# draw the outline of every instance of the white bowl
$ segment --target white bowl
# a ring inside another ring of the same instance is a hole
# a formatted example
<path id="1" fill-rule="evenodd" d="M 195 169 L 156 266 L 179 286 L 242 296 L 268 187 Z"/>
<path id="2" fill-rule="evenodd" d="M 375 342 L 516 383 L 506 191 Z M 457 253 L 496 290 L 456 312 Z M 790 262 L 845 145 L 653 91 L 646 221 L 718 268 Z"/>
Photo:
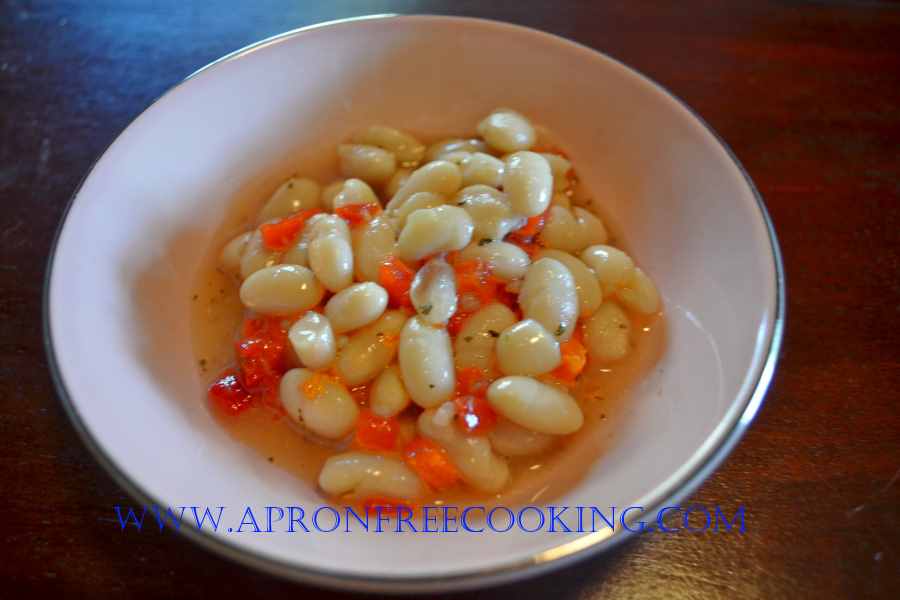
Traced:
<path id="1" fill-rule="evenodd" d="M 774 369 L 783 328 L 784 284 L 777 242 L 760 197 L 733 155 L 700 119 L 665 90 L 617 61 L 569 41 L 523 27 L 475 19 L 416 16 L 356 19 L 300 29 L 257 43 L 202 69 L 159 99 L 133 122 L 104 153 L 76 193 L 61 227 L 49 268 L 45 310 L 48 351 L 63 402 L 86 443 L 125 489 L 144 504 L 222 506 L 319 505 L 317 492 L 226 435 L 207 410 L 204 385 L 193 366 L 188 319 L 191 285 L 228 202 L 240 189 L 270 189 L 300 164 L 319 165 L 338 142 L 363 125 L 382 122 L 421 132 L 466 132 L 491 108 L 511 105 L 558 135 L 586 183 L 665 296 L 669 344 L 657 368 L 632 392 L 611 445 L 582 482 L 556 503 L 561 505 L 658 507 L 688 495 L 728 453 L 756 414 Z M 621 528 L 584 535 L 509 533 L 419 535 L 351 534 L 215 534 L 183 526 L 181 532 L 220 554 L 282 576 L 335 587 L 371 590 L 417 591 L 475 587 L 540 573 L 601 551 L 629 533 Z"/>

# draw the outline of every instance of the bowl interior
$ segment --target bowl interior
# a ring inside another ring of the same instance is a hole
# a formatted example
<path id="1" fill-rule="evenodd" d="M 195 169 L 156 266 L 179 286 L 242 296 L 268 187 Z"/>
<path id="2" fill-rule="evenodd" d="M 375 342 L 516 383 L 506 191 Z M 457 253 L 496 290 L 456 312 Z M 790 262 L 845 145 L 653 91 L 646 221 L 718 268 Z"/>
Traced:
<path id="1" fill-rule="evenodd" d="M 319 505 L 317 493 L 228 436 L 206 410 L 203 384 L 193 363 L 188 319 L 191 287 L 227 204 L 239 190 L 258 189 L 262 195 L 294 170 L 314 172 L 331 159 L 335 145 L 361 126 L 379 122 L 430 134 L 466 132 L 494 106 L 513 106 L 555 134 L 569 152 L 583 180 L 664 295 L 668 322 L 668 347 L 658 366 L 632 392 L 609 450 L 593 465 L 588 477 L 557 504 L 609 507 L 648 504 L 673 494 L 735 426 L 755 386 L 772 339 L 776 297 L 773 249 L 754 193 L 727 152 L 696 118 L 658 87 L 618 63 L 570 42 L 522 28 L 478 20 L 426 17 L 402 17 L 340 23 L 274 39 L 205 70 L 178 86 L 141 115 L 106 152 L 79 190 L 58 241 L 48 296 L 53 351 L 74 413 L 99 450 L 132 487 L 169 506 L 226 506 L 224 521 L 236 527 L 242 506 Z M 312 534 L 215 534 L 222 548 L 239 549 L 298 573 L 339 574 L 348 585 L 358 578 L 431 578 L 506 569 L 556 557 L 609 535 L 609 531 L 576 543 L 574 534 L 528 534 L 514 529 L 508 533 L 403 535 L 352 533 Z"/>

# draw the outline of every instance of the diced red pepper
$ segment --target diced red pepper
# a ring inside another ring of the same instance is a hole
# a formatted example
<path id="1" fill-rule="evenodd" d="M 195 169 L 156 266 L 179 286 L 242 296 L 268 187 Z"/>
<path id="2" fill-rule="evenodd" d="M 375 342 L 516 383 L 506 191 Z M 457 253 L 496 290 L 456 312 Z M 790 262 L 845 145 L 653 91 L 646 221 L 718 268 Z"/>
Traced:
<path id="1" fill-rule="evenodd" d="M 485 397 L 477 395 L 467 395 L 463 396 L 458 396 L 454 399 L 457 421 L 461 428 L 470 433 L 484 434 L 491 430 L 496 424 L 497 420 L 497 415 L 488 402 Z"/>
<path id="2" fill-rule="evenodd" d="M 468 296 L 470 300 L 477 300 L 477 308 L 473 310 L 458 309 L 448 323 L 447 329 L 451 336 L 457 336 L 466 319 L 478 309 L 494 301 L 500 301 L 505 303 L 509 300 L 508 295 L 502 288 L 503 282 L 494 276 L 490 265 L 479 259 L 459 261 L 455 252 L 447 255 L 447 262 L 453 265 L 456 278 L 457 293 L 460 307 L 468 303 L 462 299 Z"/>
<path id="3" fill-rule="evenodd" d="M 477 395 L 485 395 L 488 387 L 491 382 L 486 371 L 477 367 L 467 367 L 456 371 L 456 396 Z"/>
<path id="4" fill-rule="evenodd" d="M 550 210 L 548 206 L 548 209 L 542 213 L 528 218 L 525 225 L 512 233 L 517 237 L 521 239 L 530 239 L 539 234 L 545 225 Z"/>
<path id="5" fill-rule="evenodd" d="M 299 212 L 273 223 L 265 224 L 260 227 L 263 244 L 267 249 L 275 251 L 283 251 L 288 249 L 294 242 L 304 227 L 308 219 L 321 211 L 317 209 L 312 209 Z"/>
<path id="6" fill-rule="evenodd" d="M 461 296 L 468 294 L 474 295 L 484 305 L 494 300 L 497 295 L 497 290 L 502 282 L 492 275 L 492 270 L 489 264 L 479 259 L 458 261 L 453 265 L 456 277 L 457 294 Z"/>
<path id="7" fill-rule="evenodd" d="M 394 256 L 388 256 L 379 267 L 379 284 L 388 292 L 391 305 L 394 307 L 411 307 L 412 305 L 409 296 L 410 287 L 416 272 L 410 268 L 402 261 Z"/>
<path id="8" fill-rule="evenodd" d="M 561 344 L 560 349 L 562 358 L 561 363 L 551 374 L 556 378 L 567 384 L 574 384 L 587 363 L 587 351 L 576 332 L 568 341 Z"/>
<path id="9" fill-rule="evenodd" d="M 487 372 L 477 367 L 467 367 L 456 372 L 456 386 L 454 402 L 456 407 L 457 422 L 463 430 L 472 433 L 484 433 L 490 430 L 496 423 L 496 414 L 485 398 L 491 380 Z"/>
<path id="10" fill-rule="evenodd" d="M 288 323 L 295 319 L 287 317 L 279 317 L 259 316 L 257 317 L 245 319 L 242 326 L 242 335 L 244 338 L 267 337 L 279 338 L 284 337 L 286 342 L 286 333 L 289 328 Z"/>
<path id="11" fill-rule="evenodd" d="M 363 410 L 358 418 L 354 441 L 355 445 L 363 449 L 377 451 L 391 451 L 396 447 L 399 427 L 397 419 L 393 417 L 387 418 L 379 416 L 368 410 Z"/>
<path id="12" fill-rule="evenodd" d="M 545 225 L 549 213 L 550 207 L 546 211 L 538 215 L 533 216 L 527 219 L 525 225 L 507 235 L 505 241 L 519 245 L 528 251 L 526 248 L 533 246 L 538 235 Z"/>
<path id="13" fill-rule="evenodd" d="M 220 410 L 230 415 L 236 415 L 251 405 L 253 397 L 244 387 L 240 380 L 238 372 L 234 369 L 228 369 L 221 374 L 219 378 L 209 387 L 208 394 L 211 402 Z"/>
<path id="14" fill-rule="evenodd" d="M 262 396 L 268 399 L 277 398 L 277 391 L 280 378 L 288 367 L 286 352 L 288 341 L 284 320 L 279 318 L 262 317 L 247 320 L 243 326 L 244 337 L 236 343 L 236 355 L 241 374 L 241 381 L 246 390 L 252 394 Z"/>
<path id="15" fill-rule="evenodd" d="M 377 202 L 362 204 L 355 204 L 345 205 L 335 209 L 335 214 L 345 220 L 351 228 L 369 222 L 376 216 L 382 212 L 381 207 Z"/>
<path id="16" fill-rule="evenodd" d="M 456 484 L 460 477 L 458 470 L 451 461 L 445 449 L 430 439 L 417 437 L 405 447 L 404 456 L 407 463 L 427 485 L 438 491 L 449 488 Z"/>

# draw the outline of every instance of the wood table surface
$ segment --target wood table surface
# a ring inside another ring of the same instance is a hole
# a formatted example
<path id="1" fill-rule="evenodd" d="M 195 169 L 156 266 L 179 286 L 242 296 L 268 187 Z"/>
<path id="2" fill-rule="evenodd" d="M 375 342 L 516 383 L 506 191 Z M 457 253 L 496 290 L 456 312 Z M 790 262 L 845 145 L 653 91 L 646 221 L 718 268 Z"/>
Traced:
<path id="1" fill-rule="evenodd" d="M 172 596 L 191 598 L 218 595 L 315 598 L 350 597 L 286 582 L 230 563 L 171 533 L 121 533 L 112 520 L 111 505 L 133 502 L 94 460 L 69 423 L 51 382 L 40 333 L 43 275 L 51 241 L 67 201 L 95 159 L 125 126 L 159 95 L 195 69 L 234 49 L 282 31 L 325 20 L 381 12 L 461 14 L 505 20 L 553 32 L 610 54 L 655 79 L 698 111 L 732 147 L 763 194 L 782 245 L 788 280 L 787 332 L 777 376 L 755 423 L 722 467 L 691 498 L 697 503 L 746 508 L 746 533 L 641 535 L 605 555 L 534 580 L 462 596 L 474 598 L 900 598 L 900 268 L 900 5 L 877 2 L 632 2 L 441 1 L 421 2 L 310 2 L 266 0 L 219 5 L 210 2 L 97 0 L 32 2 L 6 0 L 0 4 L 0 416 L 0 482 L 3 507 L 0 596 Z"/>

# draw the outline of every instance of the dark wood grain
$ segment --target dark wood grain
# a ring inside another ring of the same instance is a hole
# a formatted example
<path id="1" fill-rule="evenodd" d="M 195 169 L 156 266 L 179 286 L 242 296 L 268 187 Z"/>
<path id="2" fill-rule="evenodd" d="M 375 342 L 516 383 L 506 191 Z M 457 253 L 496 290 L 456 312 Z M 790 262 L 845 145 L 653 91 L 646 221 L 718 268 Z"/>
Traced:
<path id="1" fill-rule="evenodd" d="M 111 521 L 110 505 L 130 501 L 82 446 L 59 404 L 49 378 L 40 337 L 42 277 L 51 238 L 70 195 L 97 156 L 148 103 L 193 70 L 234 49 L 278 32 L 323 20 L 375 12 L 420 12 L 466 14 L 506 20 L 561 34 L 617 57 L 663 84 L 701 113 L 734 149 L 764 194 L 782 244 L 789 282 L 787 336 L 778 376 L 756 423 L 722 468 L 694 496 L 695 502 L 747 507 L 747 534 L 643 536 L 600 558 L 534 581 L 469 595 L 487 598 L 900 597 L 900 131 L 900 7 L 881 2 L 449 2 L 243 2 L 230 5 L 168 1 L 27 2 L 7 0 L 0 5 L 0 441 L 0 477 L 4 507 L 0 569 L 4 598 L 43 594 L 201 597 L 215 593 L 324 598 L 332 594 L 286 583 L 228 563 L 172 534 L 122 534 Z"/>

